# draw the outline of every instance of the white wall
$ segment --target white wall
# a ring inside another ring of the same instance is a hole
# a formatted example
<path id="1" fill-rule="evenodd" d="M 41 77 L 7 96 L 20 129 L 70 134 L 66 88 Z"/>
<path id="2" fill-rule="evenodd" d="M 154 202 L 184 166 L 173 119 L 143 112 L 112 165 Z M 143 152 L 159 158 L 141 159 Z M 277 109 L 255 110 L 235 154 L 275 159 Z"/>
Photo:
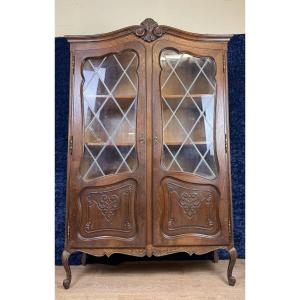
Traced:
<path id="1" fill-rule="evenodd" d="M 61 36 L 69 34 L 94 34 L 107 32 L 128 26 L 138 24 L 149 16 L 162 25 L 167 25 L 188 31 L 200 33 L 244 33 L 244 0 L 56 0 L 55 15 L 56 21 L 55 36 Z"/>

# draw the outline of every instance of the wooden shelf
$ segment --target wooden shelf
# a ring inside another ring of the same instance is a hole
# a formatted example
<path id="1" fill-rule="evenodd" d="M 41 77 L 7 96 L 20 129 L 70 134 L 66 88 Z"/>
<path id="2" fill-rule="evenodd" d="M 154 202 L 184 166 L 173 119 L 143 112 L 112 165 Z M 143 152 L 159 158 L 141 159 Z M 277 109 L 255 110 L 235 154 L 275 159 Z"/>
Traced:
<path id="1" fill-rule="evenodd" d="M 185 96 L 181 94 L 182 95 L 176 94 L 178 95 L 174 94 L 170 94 L 172 95 L 164 95 L 162 96 L 166 99 L 175 99 L 182 98 Z M 184 98 L 190 98 L 191 95 L 191 97 L 195 98 L 199 97 L 208 96 L 214 97 L 215 94 L 190 94 L 190 96 L 188 96 L 188 95 Z"/>
<path id="2" fill-rule="evenodd" d="M 105 145 L 105 142 L 99 142 L 97 143 L 85 143 L 87 146 L 92 147 L 98 147 L 102 146 L 101 147 Z M 120 143 L 115 143 L 117 147 L 118 146 L 131 146 L 135 144 L 133 143 L 127 142 L 124 142 Z M 108 145 L 106 146 L 108 147 L 114 147 L 114 145 L 110 144 Z"/>
<path id="3" fill-rule="evenodd" d="M 114 94 L 114 98 L 117 100 L 126 100 L 124 101 L 134 100 L 136 96 L 137 95 L 131 95 L 119 96 L 115 96 Z M 83 97 L 89 98 L 93 98 L 106 99 L 107 97 L 111 98 L 111 96 L 107 95 L 86 95 Z"/>
<path id="4" fill-rule="evenodd" d="M 169 146 L 169 145 L 172 146 L 181 145 L 183 141 L 165 141 L 164 143 Z M 197 141 L 193 142 L 193 144 L 197 145 L 204 145 L 211 144 L 211 142 L 205 141 Z M 185 145 L 183 146 L 188 146 L 192 145 L 192 143 L 190 142 L 185 142 Z"/>
<path id="5" fill-rule="evenodd" d="M 137 96 L 135 95 L 116 96 L 114 96 L 114 98 L 117 100 L 132 100 Z M 185 96 L 181 94 L 171 94 L 169 95 L 164 95 L 164 98 L 167 99 L 180 99 Z M 215 94 L 190 94 L 190 96 L 188 96 L 188 95 L 184 98 L 190 98 L 191 95 L 191 97 L 195 98 L 207 96 L 215 97 Z M 83 97 L 90 98 L 105 98 L 110 97 L 112 96 L 106 95 L 86 95 Z"/>
<path id="6" fill-rule="evenodd" d="M 169 146 L 178 146 L 182 144 L 182 141 L 165 141 L 165 144 Z M 105 142 L 99 142 L 97 143 L 85 143 L 87 146 L 92 147 L 101 147 L 105 145 Z M 116 146 L 131 146 L 135 143 L 125 142 L 119 143 L 115 142 Z M 211 143 L 212 142 L 204 141 L 197 141 L 193 143 L 196 145 L 206 145 Z M 190 142 L 186 142 L 184 146 L 190 146 L 193 144 Z M 106 146 L 109 147 L 115 146 L 111 144 L 110 144 Z"/>

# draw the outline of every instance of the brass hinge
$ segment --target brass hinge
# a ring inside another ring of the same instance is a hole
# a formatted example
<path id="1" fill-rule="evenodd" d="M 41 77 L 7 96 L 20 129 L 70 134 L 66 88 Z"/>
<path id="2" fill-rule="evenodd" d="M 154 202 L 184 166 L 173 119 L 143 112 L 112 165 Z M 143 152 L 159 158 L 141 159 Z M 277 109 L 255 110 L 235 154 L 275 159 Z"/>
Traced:
<path id="1" fill-rule="evenodd" d="M 223 54 L 223 73 L 225 73 L 226 65 L 225 54 Z"/>
<path id="2" fill-rule="evenodd" d="M 225 151 L 227 154 L 228 150 L 228 138 L 226 133 L 225 135 Z"/>
<path id="3" fill-rule="evenodd" d="M 75 58 L 73 54 L 71 54 L 71 62 L 72 74 L 74 74 L 75 64 Z"/>
<path id="4" fill-rule="evenodd" d="M 73 149 L 73 136 L 70 137 L 69 146 L 69 150 L 71 155 L 72 155 Z"/>

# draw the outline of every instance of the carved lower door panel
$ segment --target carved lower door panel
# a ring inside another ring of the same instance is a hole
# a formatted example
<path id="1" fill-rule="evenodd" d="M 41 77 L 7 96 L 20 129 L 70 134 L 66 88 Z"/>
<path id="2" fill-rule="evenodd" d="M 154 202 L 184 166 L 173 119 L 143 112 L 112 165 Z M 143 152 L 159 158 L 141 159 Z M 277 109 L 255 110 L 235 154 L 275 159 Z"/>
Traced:
<path id="1" fill-rule="evenodd" d="M 134 180 L 125 180 L 124 182 L 114 185 L 101 188 L 87 188 L 82 191 L 79 198 L 79 208 L 80 229 L 79 234 L 81 239 L 85 240 L 94 239 L 102 239 L 109 236 L 115 238 L 122 239 L 126 238 L 127 239 L 134 238 L 136 234 L 136 218 L 135 213 L 137 185 Z"/>
<path id="2" fill-rule="evenodd" d="M 165 178 L 162 183 L 164 204 L 163 205 L 163 213 L 162 226 L 163 234 L 171 238 L 189 233 L 192 234 L 206 236 L 214 236 L 218 234 L 220 230 L 219 207 L 220 197 L 219 193 L 215 187 L 208 185 L 189 184 L 182 181 L 169 178 Z"/>

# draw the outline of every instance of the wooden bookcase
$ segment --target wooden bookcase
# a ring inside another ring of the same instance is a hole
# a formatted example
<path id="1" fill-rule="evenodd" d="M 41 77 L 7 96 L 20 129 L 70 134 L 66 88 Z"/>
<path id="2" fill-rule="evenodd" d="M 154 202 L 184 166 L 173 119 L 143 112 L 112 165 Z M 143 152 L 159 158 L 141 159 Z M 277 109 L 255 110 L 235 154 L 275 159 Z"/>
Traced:
<path id="1" fill-rule="evenodd" d="M 229 285 L 235 285 L 235 278 L 231 275 L 237 254 L 233 244 L 228 109 L 227 70 L 227 45 L 230 35 L 205 35 L 190 33 L 166 26 L 160 26 L 150 18 L 140 24 L 105 34 L 90 36 L 67 36 L 71 53 L 68 173 L 65 243 L 62 259 L 68 277 L 64 281 L 64 287 L 69 288 L 71 281 L 71 272 L 68 260 L 73 252 L 83 252 L 83 262 L 87 254 L 98 256 L 120 253 L 137 256 L 160 256 L 178 252 L 201 254 L 212 252 L 217 262 L 217 249 L 225 249 L 231 254 L 227 272 Z"/>

